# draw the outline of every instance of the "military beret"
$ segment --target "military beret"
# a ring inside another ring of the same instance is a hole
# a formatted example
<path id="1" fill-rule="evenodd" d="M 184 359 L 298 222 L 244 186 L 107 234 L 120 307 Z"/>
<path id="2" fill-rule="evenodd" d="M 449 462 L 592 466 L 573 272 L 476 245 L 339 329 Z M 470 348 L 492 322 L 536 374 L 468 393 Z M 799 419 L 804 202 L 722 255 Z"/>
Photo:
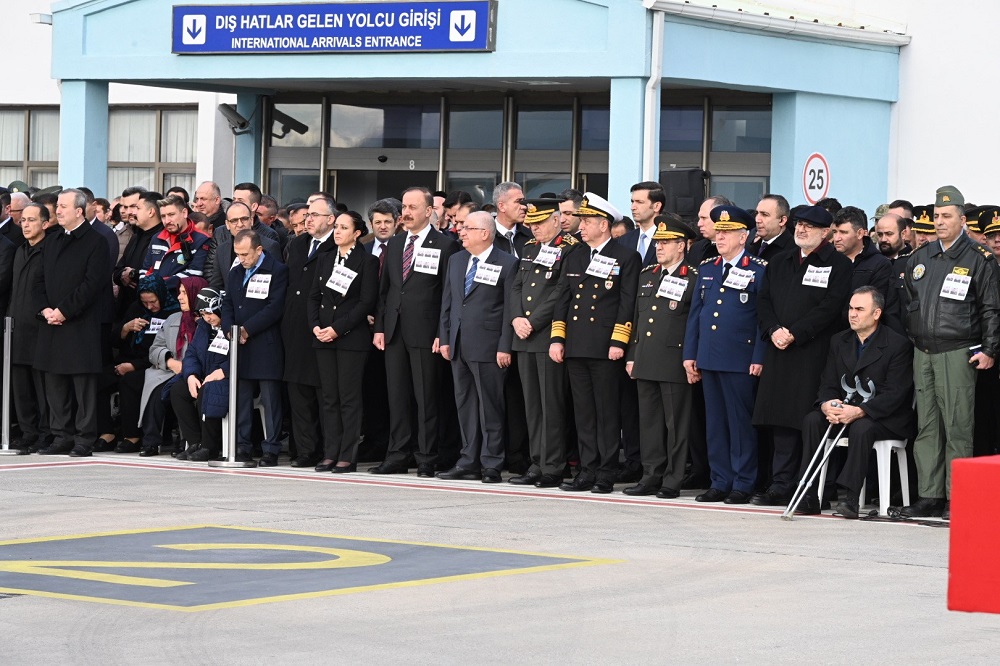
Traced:
<path id="1" fill-rule="evenodd" d="M 955 205 L 961 207 L 965 204 L 964 196 L 956 187 L 948 185 L 941 187 L 936 190 L 935 206 L 942 206 Z"/>
<path id="2" fill-rule="evenodd" d="M 791 221 L 795 223 L 800 221 L 815 227 L 822 228 L 829 228 L 833 222 L 833 216 L 825 209 L 819 206 L 803 206 L 793 215 Z"/>
<path id="3" fill-rule="evenodd" d="M 715 223 L 714 227 L 716 231 L 741 230 L 747 230 L 754 226 L 755 222 L 752 216 L 744 209 L 734 206 L 717 206 L 711 210 L 710 215 L 711 220 Z"/>

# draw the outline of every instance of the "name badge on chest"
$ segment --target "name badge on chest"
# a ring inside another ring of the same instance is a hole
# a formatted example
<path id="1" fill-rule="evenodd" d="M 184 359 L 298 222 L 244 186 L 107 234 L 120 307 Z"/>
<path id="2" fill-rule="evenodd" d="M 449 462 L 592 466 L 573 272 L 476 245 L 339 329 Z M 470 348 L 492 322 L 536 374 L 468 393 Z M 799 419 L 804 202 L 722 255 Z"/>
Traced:
<path id="1" fill-rule="evenodd" d="M 663 276 L 656 293 L 656 297 L 661 298 L 667 298 L 673 301 L 678 301 L 682 300 L 685 291 L 687 287 L 687 281 L 683 279 L 672 276 Z"/>
<path id="2" fill-rule="evenodd" d="M 733 266 L 730 270 L 723 284 L 723 286 L 741 290 L 745 289 L 754 278 L 754 273 L 749 270 L 743 269 Z"/>
<path id="3" fill-rule="evenodd" d="M 945 276 L 940 293 L 940 297 L 961 301 L 965 300 L 971 283 L 971 276 L 952 273 Z"/>
<path id="4" fill-rule="evenodd" d="M 616 263 L 615 259 L 598 254 L 593 257 L 586 271 L 586 274 L 602 279 L 606 279 L 611 275 L 612 271 L 615 267 Z"/>
<path id="5" fill-rule="evenodd" d="M 534 263 L 539 264 L 548 268 L 551 268 L 559 258 L 562 252 L 557 248 L 547 245 L 540 246 L 538 255 L 534 258 Z"/>
<path id="6" fill-rule="evenodd" d="M 808 266 L 802 281 L 802 285 L 827 289 L 832 267 L 824 267 Z"/>
<path id="7" fill-rule="evenodd" d="M 230 341 L 226 338 L 221 330 L 220 330 L 209 346 L 208 351 L 214 353 L 225 355 L 228 355 L 229 351 Z"/>
<path id="8" fill-rule="evenodd" d="M 339 264 L 334 267 L 332 274 L 325 286 L 345 296 L 358 273 Z"/>
<path id="9" fill-rule="evenodd" d="M 502 266 L 491 264 L 484 262 L 480 262 L 477 266 L 476 272 L 474 276 L 474 282 L 493 286 L 497 285 L 501 274 Z"/>
<path id="10" fill-rule="evenodd" d="M 246 286 L 246 297 L 261 300 L 268 298 L 269 290 L 272 275 L 268 274 L 251 276 Z"/>
<path id="11" fill-rule="evenodd" d="M 425 248 L 422 247 L 416 250 L 414 259 L 413 270 L 417 272 L 431 275 L 435 275 L 438 273 L 441 254 L 441 249 Z"/>

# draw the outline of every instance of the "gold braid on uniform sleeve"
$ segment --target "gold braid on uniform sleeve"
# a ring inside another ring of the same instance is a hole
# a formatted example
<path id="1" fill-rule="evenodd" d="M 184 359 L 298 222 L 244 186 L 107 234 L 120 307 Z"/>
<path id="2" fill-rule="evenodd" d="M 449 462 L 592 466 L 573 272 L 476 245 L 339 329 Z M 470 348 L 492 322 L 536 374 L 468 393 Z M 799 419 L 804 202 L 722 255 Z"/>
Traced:
<path id="1" fill-rule="evenodd" d="M 566 336 L 566 323 L 563 321 L 553 321 L 551 327 L 551 332 L 550 339 L 560 341 L 564 340 Z"/>
<path id="2" fill-rule="evenodd" d="M 612 333 L 612 341 L 616 341 L 626 345 L 629 343 L 631 337 L 632 323 L 627 321 L 625 324 L 615 324 Z"/>

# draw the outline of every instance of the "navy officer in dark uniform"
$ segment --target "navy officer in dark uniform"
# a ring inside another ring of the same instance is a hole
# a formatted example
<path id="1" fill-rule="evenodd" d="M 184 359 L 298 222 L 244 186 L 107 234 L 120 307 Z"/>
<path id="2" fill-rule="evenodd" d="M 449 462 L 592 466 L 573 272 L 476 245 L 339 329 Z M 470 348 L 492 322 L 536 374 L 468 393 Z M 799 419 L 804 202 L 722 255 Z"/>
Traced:
<path id="1" fill-rule="evenodd" d="M 613 241 L 609 226 L 622 216 L 609 202 L 588 192 L 575 214 L 581 218 L 580 232 L 587 251 L 573 253 L 564 266 L 560 297 L 554 312 L 549 355 L 557 363 L 566 362 L 576 420 L 580 458 L 579 470 L 574 480 L 559 487 L 564 491 L 606 493 L 612 492 L 618 469 L 618 452 L 621 428 L 619 378 L 624 369 L 624 353 L 630 339 L 640 264 L 638 253 Z"/>
<path id="2" fill-rule="evenodd" d="M 626 371 L 635 382 L 638 396 L 640 452 L 643 472 L 638 484 L 623 489 L 624 494 L 636 496 L 655 494 L 663 498 L 678 498 L 688 453 L 693 391 L 683 364 L 682 350 L 692 295 L 697 283 L 697 270 L 685 263 L 687 241 L 695 237 L 694 232 L 675 215 L 657 215 L 655 219 L 656 229 L 652 236 L 657 263 L 641 270 L 631 343 L 626 356 Z"/>
<path id="3" fill-rule="evenodd" d="M 719 257 L 706 260 L 699 268 L 698 287 L 693 296 L 684 345 L 684 366 L 691 384 L 703 379 L 707 422 L 707 438 L 711 487 L 695 499 L 700 502 L 724 502 L 728 504 L 745 504 L 750 500 L 757 475 L 757 434 L 751 422 L 757 378 L 761 373 L 765 347 L 758 328 L 757 315 L 757 298 L 764 281 L 766 262 L 747 253 L 744 248 L 753 219 L 747 211 L 733 206 L 718 206 L 711 211 Z"/>

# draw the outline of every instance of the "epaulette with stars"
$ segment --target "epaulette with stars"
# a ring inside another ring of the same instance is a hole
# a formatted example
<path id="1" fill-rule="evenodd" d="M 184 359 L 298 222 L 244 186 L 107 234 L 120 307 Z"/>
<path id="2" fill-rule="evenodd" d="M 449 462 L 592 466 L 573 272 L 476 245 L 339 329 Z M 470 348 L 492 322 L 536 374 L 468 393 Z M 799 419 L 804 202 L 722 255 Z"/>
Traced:
<path id="1" fill-rule="evenodd" d="M 715 261 L 715 260 L 719 258 L 720 257 L 711 257 L 706 259 L 705 259 L 699 264 L 702 265 L 702 266 Z"/>
<path id="2" fill-rule="evenodd" d="M 760 265 L 766 267 L 768 263 L 767 261 L 759 257 L 752 255 L 744 255 L 749 257 L 751 261 Z"/>
<path id="3" fill-rule="evenodd" d="M 558 236 L 556 243 L 556 247 L 564 243 L 570 246 L 578 244 L 580 242 L 571 234 L 563 233 Z"/>
<path id="4" fill-rule="evenodd" d="M 995 258 L 991 250 L 978 243 L 973 243 L 974 247 L 982 254 L 988 259 L 995 259 Z"/>
<path id="5" fill-rule="evenodd" d="M 657 268 L 658 264 L 652 264 L 642 268 L 640 272 L 642 273 L 643 272 L 652 271 L 656 268 Z"/>
<path id="6" fill-rule="evenodd" d="M 530 245 L 537 244 L 537 239 L 533 238 L 527 241 L 526 241 L 525 245 Z"/>

